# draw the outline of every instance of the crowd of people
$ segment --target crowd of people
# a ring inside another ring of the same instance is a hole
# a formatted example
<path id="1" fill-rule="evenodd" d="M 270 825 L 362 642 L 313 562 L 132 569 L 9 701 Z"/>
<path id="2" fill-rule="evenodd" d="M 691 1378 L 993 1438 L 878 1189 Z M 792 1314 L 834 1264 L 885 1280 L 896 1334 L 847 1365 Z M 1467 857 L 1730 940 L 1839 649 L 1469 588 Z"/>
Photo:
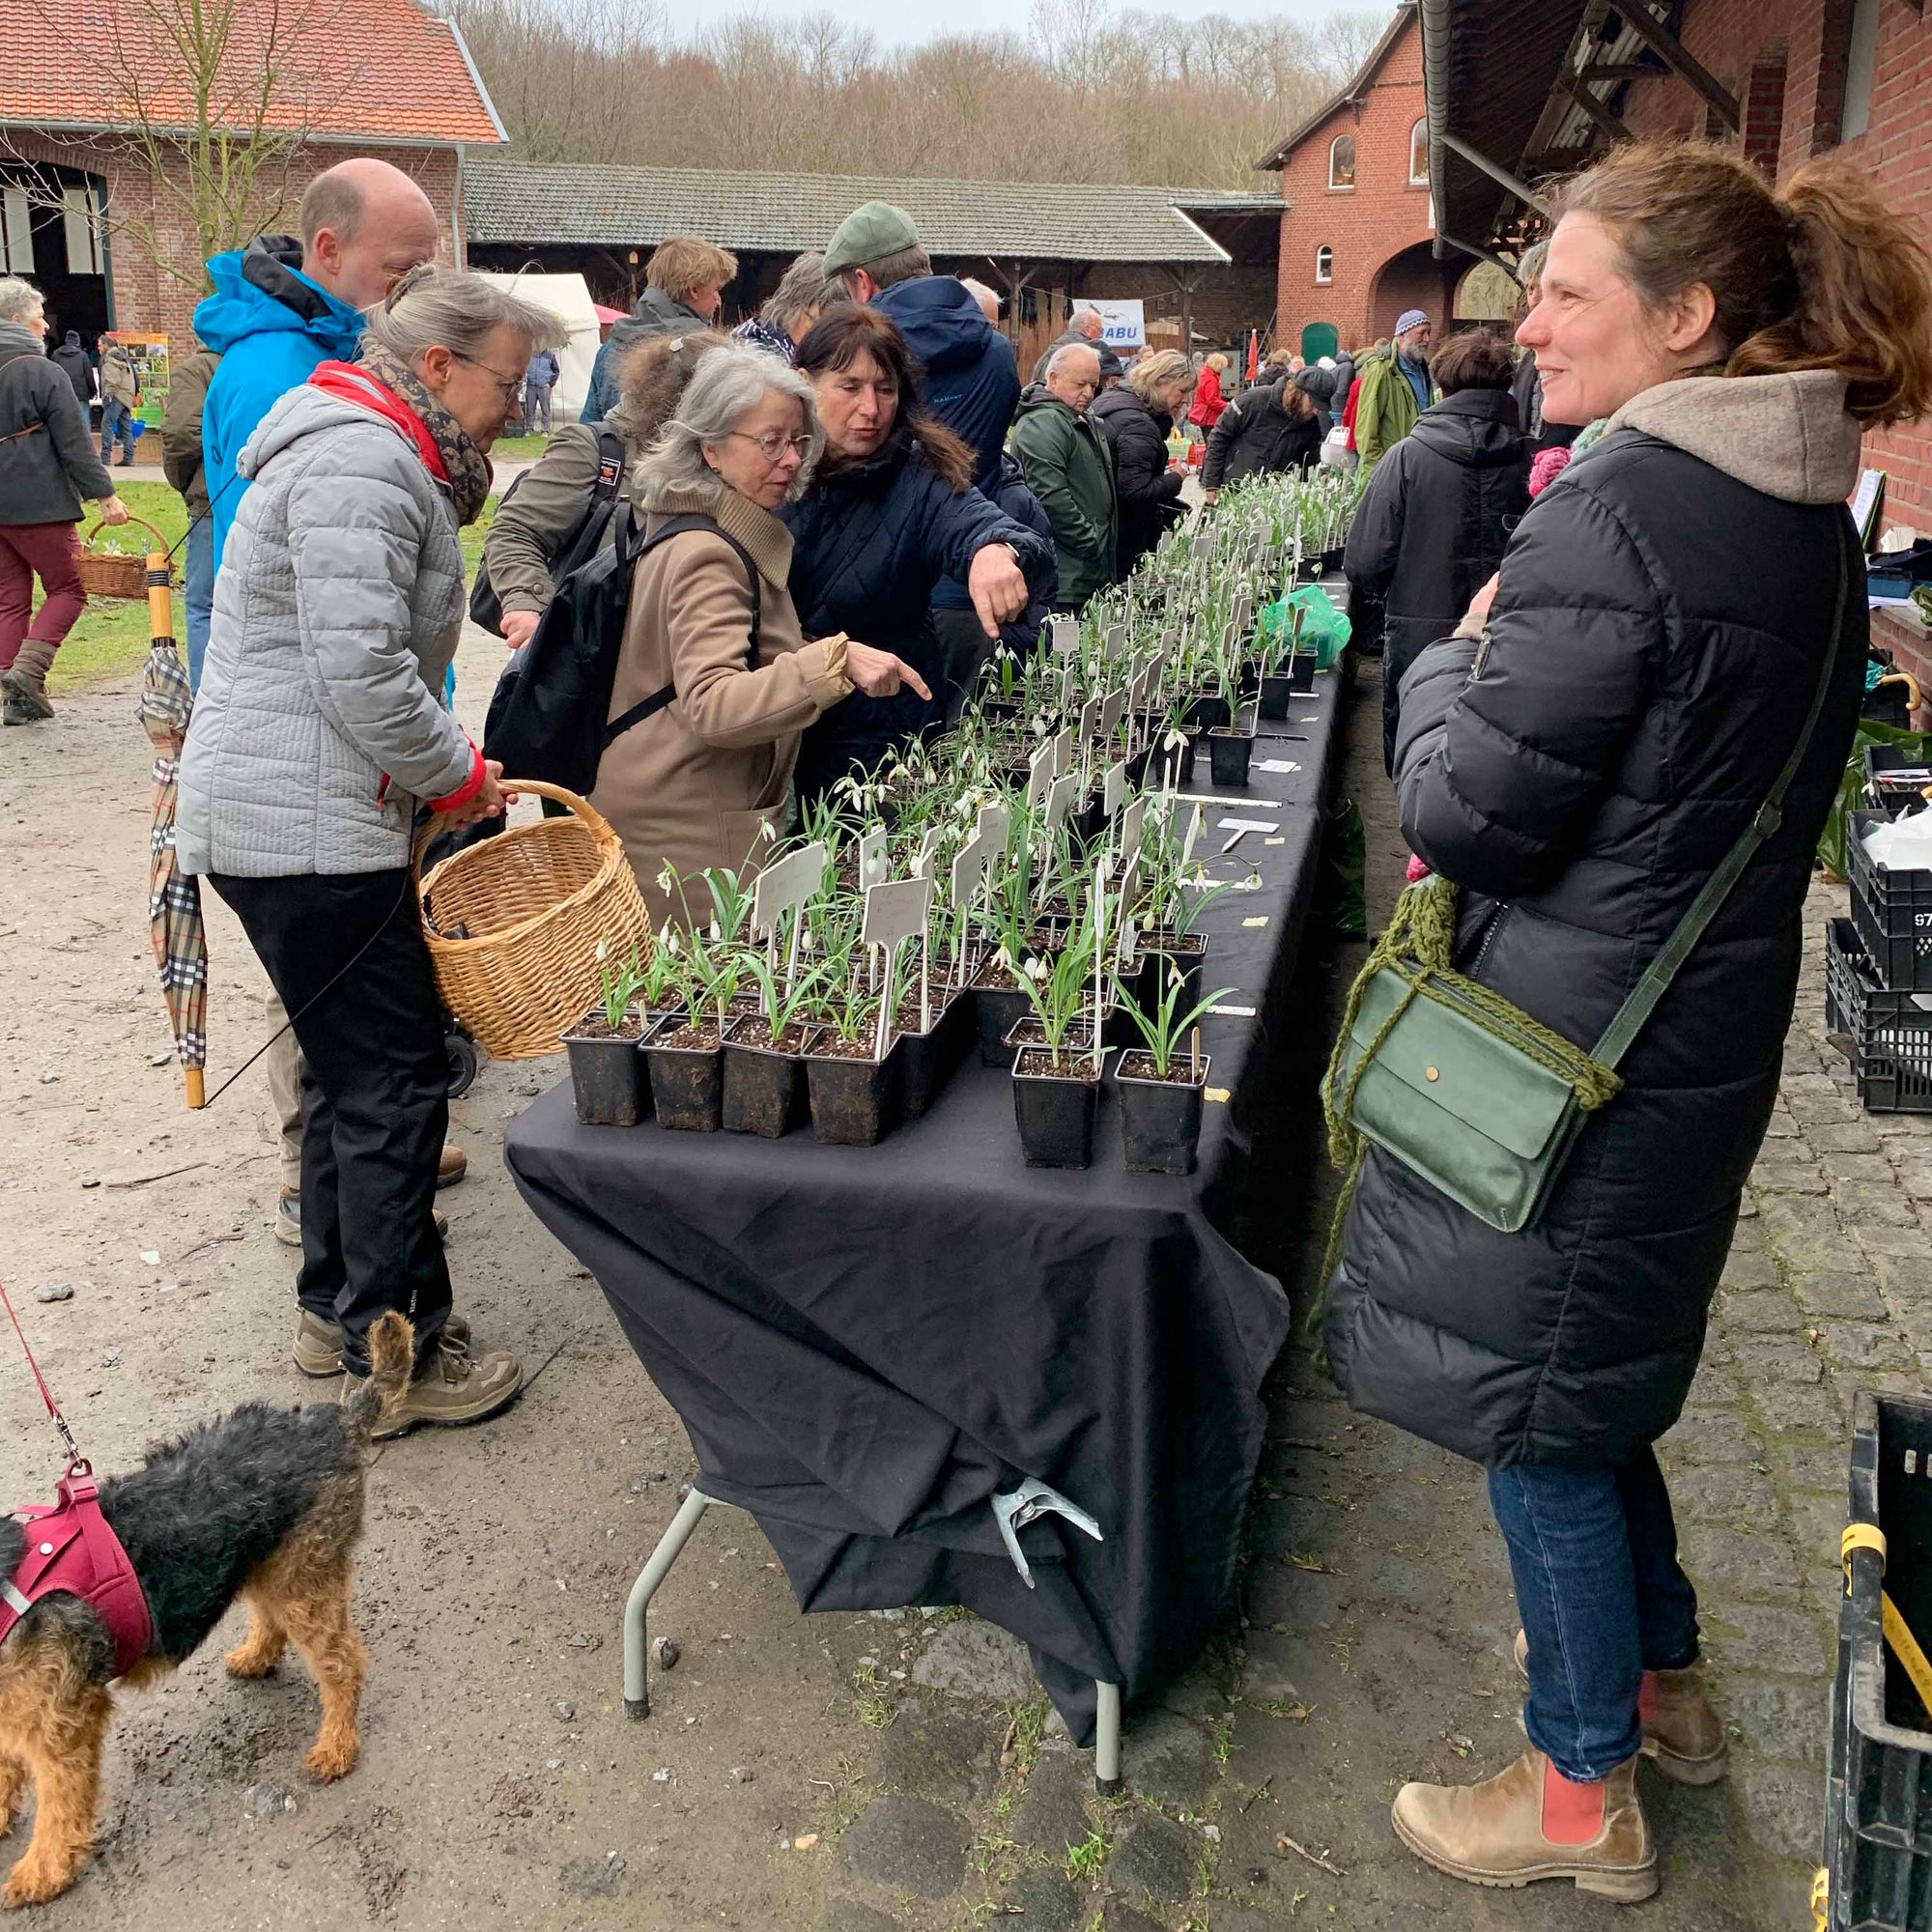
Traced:
<path id="1" fill-rule="evenodd" d="M 1360 628 L 1383 652 L 1384 749 L 1416 879 L 1454 886 L 1453 968 L 1583 1050 L 1615 1037 L 1634 990 L 1732 851 L 1739 878 L 1616 1063 L 1612 1102 L 1589 1119 L 1536 1218 L 1502 1233 L 1380 1148 L 1367 1150 L 1326 1294 L 1326 1352 L 1349 1402 L 1484 1464 L 1521 1609 L 1527 1752 L 1485 1784 L 1403 1787 L 1394 1825 L 1418 1857 L 1484 1885 L 1554 1877 L 1625 1900 L 1657 1889 L 1635 1760 L 1692 1785 L 1724 1776 L 1726 1740 L 1699 1678 L 1696 1610 L 1653 1445 L 1681 1410 L 1776 1080 L 1801 953 L 1800 910 L 1862 694 L 1866 619 L 1860 552 L 1844 512 L 1864 431 L 1932 410 L 1932 297 L 1924 250 L 1852 170 L 1812 162 L 1777 191 L 1733 151 L 1686 142 L 1623 149 L 1563 189 L 1548 237 L 1522 259 L 1519 327 L 1435 333 L 1420 310 L 1355 354 L 1271 365 L 1231 395 L 1225 355 L 1116 355 L 1090 306 L 1021 375 L 992 290 L 936 273 L 909 215 L 882 202 L 860 207 L 728 335 L 718 327 L 734 259 L 696 237 L 666 241 L 598 357 L 586 404 L 499 505 L 482 551 L 488 617 L 529 676 L 560 578 L 637 520 L 593 802 L 618 830 L 658 923 L 687 917 L 680 881 L 708 867 L 751 867 L 782 820 L 952 714 L 989 658 L 1128 574 L 1182 513 L 1177 436 L 1205 438 L 1204 502 L 1239 477 L 1336 463 L 1363 480 L 1345 558 Z M 397 1307 L 416 1325 L 419 1375 L 387 1431 L 491 1415 L 522 1386 L 521 1364 L 478 1347 L 453 1302 L 433 1197 L 452 1178 L 440 1010 L 410 879 L 414 834 L 477 827 L 506 807 L 502 769 L 455 724 L 446 682 L 467 602 L 459 531 L 484 509 L 497 437 L 546 419 L 564 326 L 500 282 L 438 267 L 434 211 L 387 163 L 356 158 L 314 180 L 298 233 L 216 258 L 169 412 L 168 473 L 198 512 L 186 557 L 195 711 L 181 767 L 178 855 L 241 920 L 293 1034 L 273 1078 L 286 1139 L 280 1219 L 302 1248 L 293 1356 L 304 1374 L 362 1378 L 375 1317 Z M 123 517 L 71 357 L 45 355 L 40 297 L 0 278 L 0 660 L 9 724 L 45 717 L 44 669 L 71 614 L 71 526 L 85 499 Z"/>

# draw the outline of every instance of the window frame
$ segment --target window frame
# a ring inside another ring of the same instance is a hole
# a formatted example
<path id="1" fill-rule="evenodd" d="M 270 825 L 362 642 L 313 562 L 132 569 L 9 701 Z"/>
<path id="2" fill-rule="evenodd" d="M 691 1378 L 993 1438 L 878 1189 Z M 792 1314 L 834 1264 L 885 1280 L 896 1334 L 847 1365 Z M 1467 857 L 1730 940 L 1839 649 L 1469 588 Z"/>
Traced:
<path id="1" fill-rule="evenodd" d="M 1428 169 L 1429 156 L 1426 117 L 1418 120 L 1411 128 L 1407 183 L 1408 186 L 1426 188 L 1430 185 Z M 1416 172 L 1418 149 L 1421 156 L 1421 173 Z"/>
<path id="2" fill-rule="evenodd" d="M 1846 0 L 1844 18 L 1845 41 L 1839 87 L 1837 143 L 1860 139 L 1870 131 L 1872 107 L 1876 87 L 1883 0 Z M 1856 110 L 1857 126 L 1852 125 Z"/>
<path id="3" fill-rule="evenodd" d="M 1334 253 L 1332 245 L 1320 243 L 1315 252 L 1315 283 L 1321 285 L 1331 284 L 1333 280 Z"/>
<path id="4" fill-rule="evenodd" d="M 1344 131 L 1331 138 L 1328 154 L 1327 189 L 1331 192 L 1352 191 L 1356 185 L 1356 173 L 1358 161 L 1355 140 L 1351 133 Z M 1349 145 L 1348 180 L 1337 181 L 1337 152 L 1345 141 Z"/>

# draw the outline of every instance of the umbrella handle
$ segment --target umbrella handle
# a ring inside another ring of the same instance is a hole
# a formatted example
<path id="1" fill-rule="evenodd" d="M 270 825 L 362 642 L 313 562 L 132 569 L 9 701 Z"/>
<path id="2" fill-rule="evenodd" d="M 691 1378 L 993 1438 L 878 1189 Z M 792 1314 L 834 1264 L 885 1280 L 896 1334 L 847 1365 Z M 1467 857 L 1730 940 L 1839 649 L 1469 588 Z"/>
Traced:
<path id="1" fill-rule="evenodd" d="M 204 1069 L 197 1067 L 185 1068 L 186 1103 L 189 1110 L 202 1110 L 206 1105 Z"/>

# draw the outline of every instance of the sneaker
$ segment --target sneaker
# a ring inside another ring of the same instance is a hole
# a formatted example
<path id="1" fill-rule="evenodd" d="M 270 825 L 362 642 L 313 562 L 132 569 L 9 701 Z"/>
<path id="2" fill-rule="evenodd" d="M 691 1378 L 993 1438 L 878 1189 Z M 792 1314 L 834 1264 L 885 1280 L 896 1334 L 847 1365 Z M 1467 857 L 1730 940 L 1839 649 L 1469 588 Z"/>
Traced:
<path id="1" fill-rule="evenodd" d="M 300 1197 L 298 1192 L 286 1192 L 279 1194 L 273 1226 L 274 1237 L 283 1244 L 298 1249 L 302 1246 Z M 450 1231 L 450 1223 L 447 1216 L 440 1209 L 433 1208 L 433 1218 L 440 1240 L 446 1243 Z"/>
<path id="2" fill-rule="evenodd" d="M 300 1308 L 294 1349 L 295 1364 L 302 1374 L 314 1378 L 327 1378 L 343 1372 L 341 1327 Z M 470 1324 L 465 1316 L 452 1312 L 445 1320 L 441 1334 L 467 1350 L 471 1336 Z"/>
<path id="3" fill-rule="evenodd" d="M 1576 1783 L 1563 1776 L 1543 1753 L 1532 1747 L 1503 1773 L 1472 1787 L 1445 1787 L 1417 1782 L 1405 1784 L 1394 1802 L 1391 1818 L 1398 1837 L 1418 1858 L 1451 1876 L 1488 1887 L 1518 1888 L 1540 1880 L 1569 1879 L 1580 1889 L 1631 1904 L 1654 1895 L 1659 1886 L 1657 1850 L 1636 1792 L 1634 1755 L 1596 1783 Z"/>
<path id="4" fill-rule="evenodd" d="M 50 720 L 55 710 L 47 699 L 43 682 L 14 667 L 0 673 L 0 694 L 4 696 L 9 724 L 24 724 Z"/>
<path id="5" fill-rule="evenodd" d="M 446 1143 L 442 1149 L 438 1167 L 437 1185 L 439 1189 L 459 1184 L 467 1175 L 468 1159 L 463 1150 L 453 1143 Z"/>
<path id="6" fill-rule="evenodd" d="M 1728 1771 L 1728 1745 L 1724 1730 L 1708 1699 L 1699 1664 L 1681 1669 L 1644 1671 L 1639 1698 L 1642 1728 L 1641 1755 L 1653 1761 L 1660 1774 L 1675 1782 L 1699 1788 L 1723 1780 Z M 1519 1670 L 1527 1681 L 1527 1633 L 1518 1631 L 1513 1653 Z"/>
<path id="7" fill-rule="evenodd" d="M 473 1357 L 466 1345 L 455 1340 L 446 1325 L 405 1396 L 384 1416 L 373 1432 L 373 1439 L 390 1439 L 419 1425 L 461 1426 L 484 1420 L 507 1406 L 522 1389 L 524 1377 L 520 1361 L 502 1352 Z M 341 1399 L 348 1402 L 365 1383 L 366 1378 L 347 1375 Z"/>

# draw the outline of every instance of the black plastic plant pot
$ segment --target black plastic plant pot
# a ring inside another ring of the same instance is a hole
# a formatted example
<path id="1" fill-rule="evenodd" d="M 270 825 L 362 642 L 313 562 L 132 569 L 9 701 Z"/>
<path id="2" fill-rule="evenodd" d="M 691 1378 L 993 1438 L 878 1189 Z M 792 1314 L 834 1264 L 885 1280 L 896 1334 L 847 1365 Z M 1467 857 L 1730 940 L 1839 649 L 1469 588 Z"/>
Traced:
<path id="1" fill-rule="evenodd" d="M 980 987 L 975 989 L 980 1065 L 991 1067 L 1006 1067 L 1011 1065 L 1010 1052 L 1004 1045 L 1005 1036 L 1014 1023 L 1033 1009 L 1026 992 L 1013 988 Z"/>
<path id="2" fill-rule="evenodd" d="M 1137 1051 L 1123 1055 L 1116 1071 L 1116 1087 L 1121 1108 L 1125 1168 L 1132 1173 L 1182 1175 L 1193 1173 L 1202 1120 L 1204 1092 L 1211 1066 L 1211 1057 L 1202 1059 L 1198 1076 L 1181 1082 L 1155 1077 L 1151 1053 Z"/>
<path id="3" fill-rule="evenodd" d="M 987 719 L 997 721 L 1009 721 L 1021 716 L 1021 707 L 1016 701 L 989 697 L 982 701 L 982 713 Z"/>
<path id="4" fill-rule="evenodd" d="M 884 1061 L 811 1053 L 806 1059 L 812 1134 L 820 1143 L 850 1147 L 874 1147 L 890 1129 L 896 1114 L 898 1060 L 896 1046 L 889 1049 Z"/>
<path id="5" fill-rule="evenodd" d="M 1046 1046 L 1044 1028 L 1037 1015 L 1030 1013 L 1021 1017 L 1009 1031 L 1003 1042 L 1009 1064 L 1014 1053 Z M 1072 1021 L 1064 1036 L 1063 1052 L 1068 1054 L 1091 1055 L 1094 1032 L 1090 1007 L 1085 1015 Z M 1112 1003 L 1102 1008 L 1102 1040 L 1106 1043 L 1116 1018 L 1116 1010 Z"/>
<path id="6" fill-rule="evenodd" d="M 924 1031 L 905 1030 L 899 1034 L 897 1043 L 901 1103 L 906 1119 L 919 1119 L 927 1112 L 961 1059 L 968 1043 L 969 1006 L 963 999 L 953 998 L 949 1002 L 933 1001 L 930 1027 Z"/>
<path id="7" fill-rule="evenodd" d="M 1315 582 L 1323 572 L 1325 553 L 1300 557 L 1297 562 L 1295 574 L 1298 581 L 1303 583 Z"/>
<path id="8" fill-rule="evenodd" d="M 1208 732 L 1213 783 L 1218 787 L 1245 787 L 1249 781 L 1249 769 L 1255 742 L 1255 733 L 1217 727 Z"/>
<path id="9" fill-rule="evenodd" d="M 1259 705 L 1259 717 L 1264 720 L 1279 721 L 1287 718 L 1293 686 L 1290 674 L 1268 674 L 1262 679 Z"/>
<path id="10" fill-rule="evenodd" d="M 1150 783 L 1155 788 L 1162 789 L 1171 785 L 1178 790 L 1191 782 L 1195 764 L 1195 738 L 1191 732 L 1183 732 L 1179 748 L 1168 743 L 1165 734 L 1154 748 L 1148 776 Z"/>
<path id="11" fill-rule="evenodd" d="M 721 1120 L 723 1130 L 779 1139 L 800 1123 L 804 1113 L 804 1079 L 801 1053 L 809 1046 L 811 1037 L 809 1031 L 793 1051 L 777 1050 L 769 1044 L 769 1030 L 762 1018 L 737 1022 L 728 1030 L 724 1047 Z"/>
<path id="12" fill-rule="evenodd" d="M 717 1131 L 721 1124 L 723 1087 L 723 1050 L 721 1046 L 674 1046 L 667 1043 L 688 1023 L 673 1016 L 649 1037 L 643 1048 L 657 1122 L 662 1128 L 689 1131 Z"/>
<path id="13" fill-rule="evenodd" d="M 1094 1135 L 1100 1087 L 1100 1073 L 1087 1058 L 1081 1072 L 1053 1072 L 1050 1056 L 1041 1048 L 1022 1048 L 1014 1056 L 1012 1077 L 1015 1116 L 1025 1165 L 1037 1168 L 1086 1169 L 1091 1166 Z"/>
<path id="14" fill-rule="evenodd" d="M 1201 999 L 1207 945 L 1204 935 L 1190 933 L 1179 939 L 1151 935 L 1144 943 L 1141 958 L 1140 1001 L 1144 1010 L 1151 1011 L 1161 997 L 1170 974 L 1178 968 L 1183 980 L 1178 998 L 1178 1010 L 1188 1010 Z"/>
<path id="15" fill-rule="evenodd" d="M 1295 652 L 1289 662 L 1289 687 L 1292 692 L 1305 694 L 1313 691 L 1317 668 L 1317 654 L 1312 650 Z"/>
<path id="16" fill-rule="evenodd" d="M 639 1053 L 639 1033 L 612 1036 L 607 1032 L 601 1010 L 593 1010 L 579 1021 L 579 1030 L 563 1037 L 569 1063 L 577 1119 L 583 1124 L 635 1126 L 642 1117 L 644 1106 L 644 1071 Z M 588 1036 L 580 1030 L 594 1020 L 600 1031 Z"/>
<path id="17" fill-rule="evenodd" d="M 1224 696 L 1207 696 L 1193 699 L 1183 716 L 1184 725 L 1198 729 L 1210 729 L 1228 726 L 1231 717 L 1230 706 Z"/>
<path id="18" fill-rule="evenodd" d="M 1341 545 L 1324 551 L 1321 555 L 1321 570 L 1324 575 L 1331 575 L 1340 571 L 1343 565 L 1345 551 Z"/>

